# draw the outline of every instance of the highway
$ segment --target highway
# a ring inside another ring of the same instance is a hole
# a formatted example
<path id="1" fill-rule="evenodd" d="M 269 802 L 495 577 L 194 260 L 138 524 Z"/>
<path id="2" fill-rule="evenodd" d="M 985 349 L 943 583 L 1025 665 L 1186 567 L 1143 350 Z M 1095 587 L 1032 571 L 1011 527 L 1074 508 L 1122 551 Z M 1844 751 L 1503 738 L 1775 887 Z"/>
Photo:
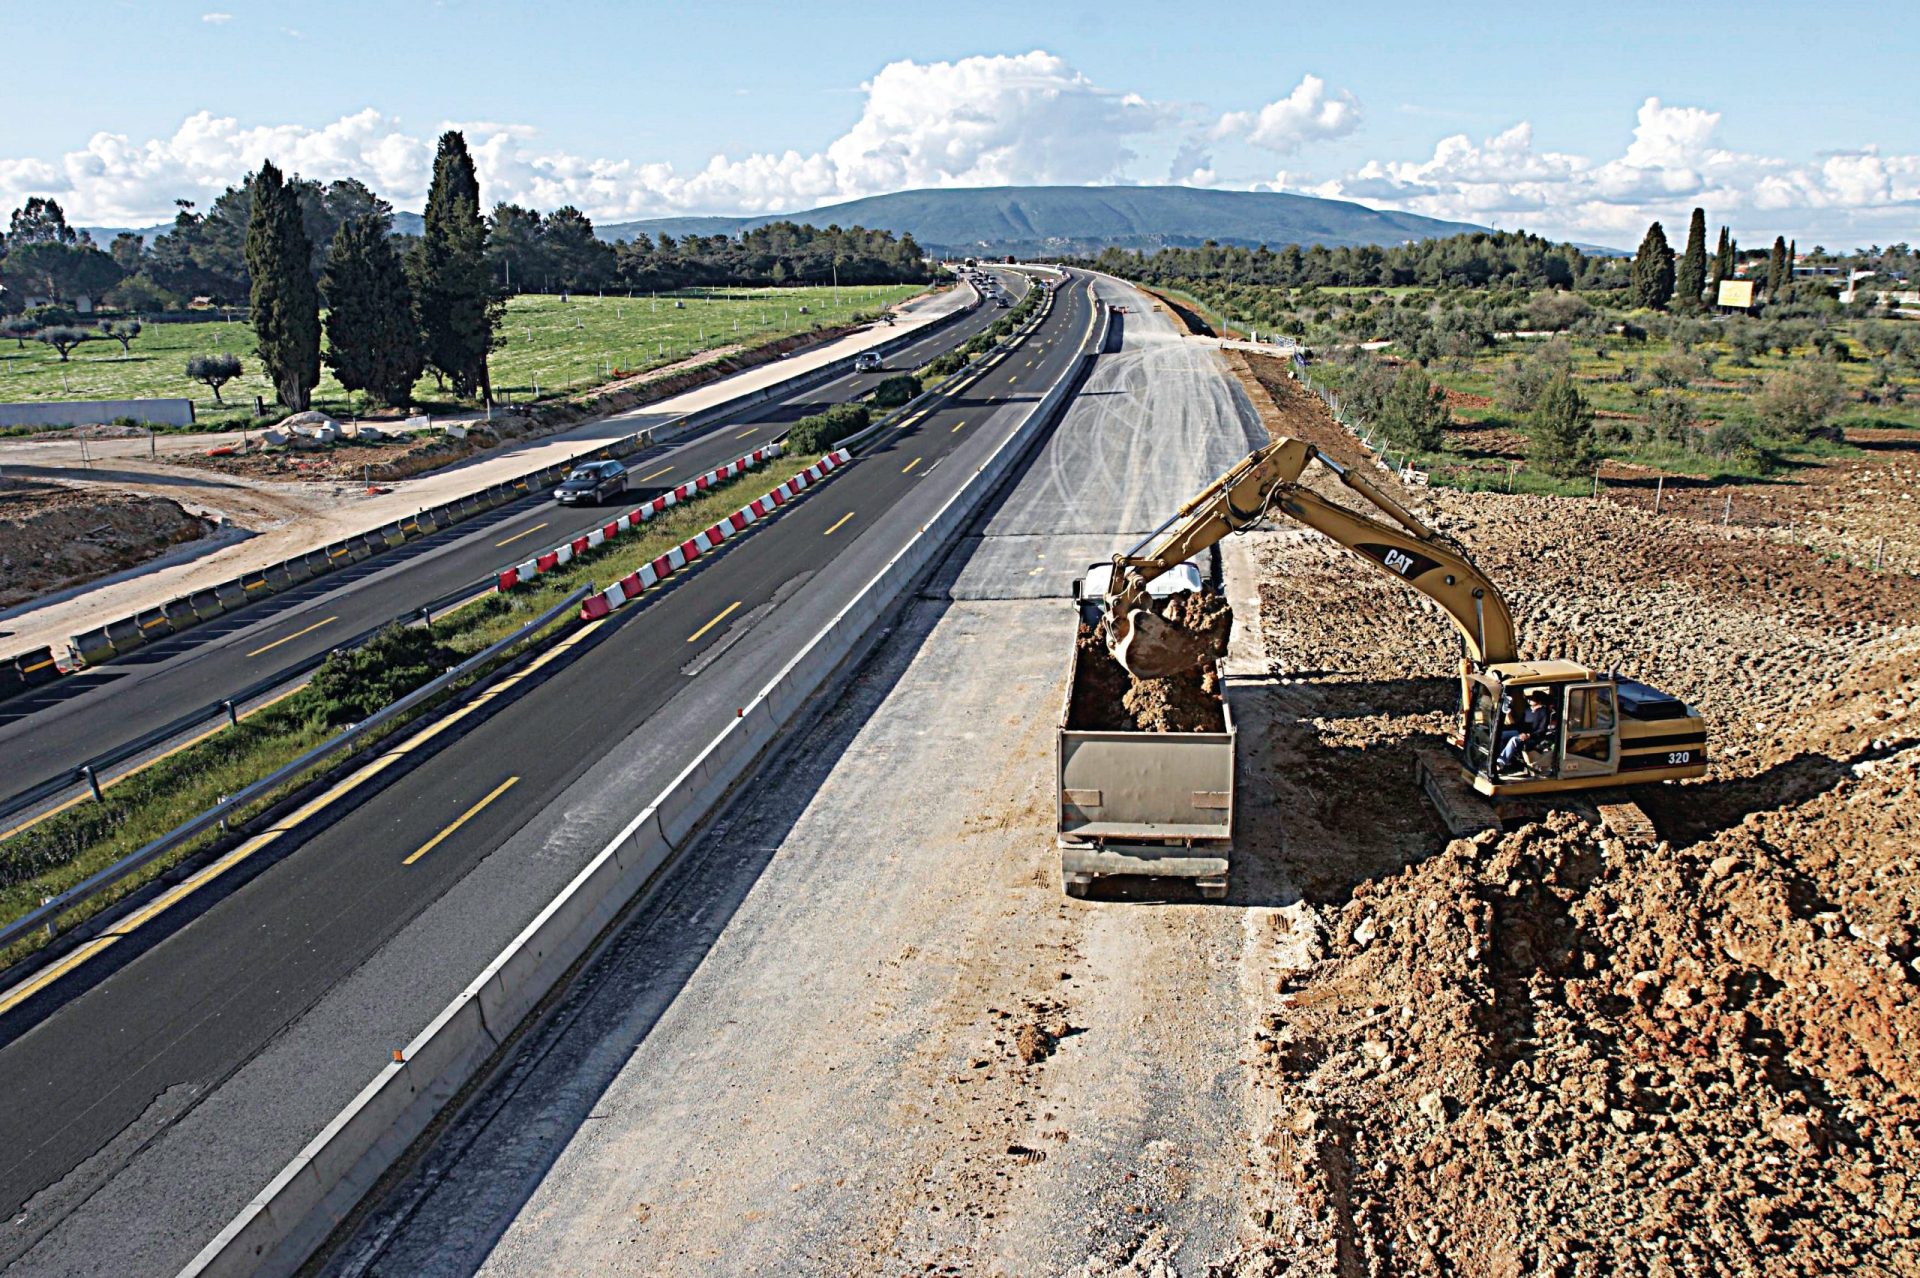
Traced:
<path id="1" fill-rule="evenodd" d="M 0 1200 L 13 1222 L 0 1237 L 0 1266 L 18 1256 L 16 1273 L 165 1272 L 185 1261 L 409 1038 L 871 577 L 1072 364 L 1091 319 L 1083 285 L 1063 287 L 1042 330 L 947 401 L 905 422 L 818 490 L 634 607 L 582 628 L 491 695 L 468 702 L 426 743 L 400 738 L 365 782 L 349 777 L 218 880 L 0 1016 L 0 1090 L 16 1102 L 0 1113 Z"/>
<path id="2" fill-rule="evenodd" d="M 592 508 L 564 508 L 543 494 L 495 511 L 138 650 L 129 656 L 0 704 L 0 756 L 7 764 L 2 790 L 11 795 L 76 769 L 89 758 L 200 709 L 426 602 L 458 589 L 601 522 Z M 849 374 L 746 410 L 741 415 L 640 453 L 628 462 L 637 488 L 648 495 L 709 471 L 768 441 L 802 416 L 863 395 L 888 374 L 920 365 L 969 339 L 1007 312 L 989 305 L 892 355 L 880 372 Z"/>

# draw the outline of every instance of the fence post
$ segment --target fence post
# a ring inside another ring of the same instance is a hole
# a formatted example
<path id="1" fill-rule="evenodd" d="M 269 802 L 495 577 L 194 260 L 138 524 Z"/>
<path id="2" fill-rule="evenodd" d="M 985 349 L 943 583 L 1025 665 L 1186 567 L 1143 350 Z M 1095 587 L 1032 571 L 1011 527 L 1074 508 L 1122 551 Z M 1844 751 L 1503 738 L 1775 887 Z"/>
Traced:
<path id="1" fill-rule="evenodd" d="M 1731 494 L 1730 492 L 1725 495 L 1723 510 L 1723 528 L 1730 526 Z"/>
<path id="2" fill-rule="evenodd" d="M 1656 499 L 1654 510 L 1654 514 L 1658 515 L 1661 511 L 1664 487 L 1664 473 L 1657 478 Z"/>
<path id="3" fill-rule="evenodd" d="M 238 721 L 237 713 L 234 704 L 230 699 L 222 702 L 223 709 L 225 710 L 228 718 L 230 727 L 238 727 Z"/>
<path id="4" fill-rule="evenodd" d="M 93 798 L 97 802 L 103 801 L 102 791 L 92 765 L 82 765 L 81 774 L 87 782 Z"/>
<path id="5" fill-rule="evenodd" d="M 1878 538 L 1873 567 L 1877 572 L 1881 569 L 1883 562 L 1885 546 L 1885 539 L 1884 535 Z"/>

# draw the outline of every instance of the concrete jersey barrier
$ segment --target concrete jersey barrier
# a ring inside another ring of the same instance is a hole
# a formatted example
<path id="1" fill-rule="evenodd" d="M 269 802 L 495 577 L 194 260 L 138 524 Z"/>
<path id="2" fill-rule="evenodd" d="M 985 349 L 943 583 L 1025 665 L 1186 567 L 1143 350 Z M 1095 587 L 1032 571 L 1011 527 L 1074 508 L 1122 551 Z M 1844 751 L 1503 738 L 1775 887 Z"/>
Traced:
<path id="1" fill-rule="evenodd" d="M 181 1277 L 293 1273 L 590 946 L 603 929 L 673 856 L 781 731 L 842 667 L 861 656 L 876 629 L 1063 405 L 1106 337 L 1098 302 L 1079 357 L 977 471 L 800 653 L 795 656 L 675 779 L 579 872 L 563 891 L 180 1272 Z"/>

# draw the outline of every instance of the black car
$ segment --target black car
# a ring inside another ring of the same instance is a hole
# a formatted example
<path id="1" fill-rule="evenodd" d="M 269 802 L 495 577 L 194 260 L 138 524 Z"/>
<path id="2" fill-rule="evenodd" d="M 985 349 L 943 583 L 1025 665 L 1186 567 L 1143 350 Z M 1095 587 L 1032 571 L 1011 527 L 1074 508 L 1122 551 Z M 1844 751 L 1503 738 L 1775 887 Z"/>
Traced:
<path id="1" fill-rule="evenodd" d="M 564 504 L 592 503 L 598 505 L 624 494 L 628 489 L 628 473 L 623 464 L 617 461 L 603 461 L 580 465 L 554 491 L 555 499 Z"/>

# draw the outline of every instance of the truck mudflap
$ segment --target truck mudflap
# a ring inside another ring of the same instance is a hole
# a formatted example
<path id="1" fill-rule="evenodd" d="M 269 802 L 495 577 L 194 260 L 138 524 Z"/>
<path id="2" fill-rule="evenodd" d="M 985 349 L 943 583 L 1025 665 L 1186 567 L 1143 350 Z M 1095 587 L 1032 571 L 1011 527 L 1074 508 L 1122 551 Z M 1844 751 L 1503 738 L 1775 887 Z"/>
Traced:
<path id="1" fill-rule="evenodd" d="M 1060 839 L 1062 887 L 1069 896 L 1086 897 L 1095 879 L 1116 876 L 1192 879 L 1205 899 L 1225 899 L 1228 886 L 1231 847 L 1218 845 L 1170 846 L 1143 844 L 1087 843 Z"/>

